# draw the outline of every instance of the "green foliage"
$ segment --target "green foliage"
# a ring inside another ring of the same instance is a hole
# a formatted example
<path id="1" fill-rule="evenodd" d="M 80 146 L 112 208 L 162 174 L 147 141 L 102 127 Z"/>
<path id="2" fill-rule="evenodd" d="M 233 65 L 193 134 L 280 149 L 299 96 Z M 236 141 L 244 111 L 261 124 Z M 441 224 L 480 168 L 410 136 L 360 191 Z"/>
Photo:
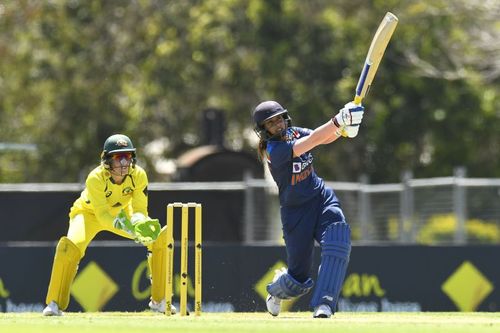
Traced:
<path id="1" fill-rule="evenodd" d="M 49 182 L 79 181 L 86 171 L 98 162 L 103 140 L 113 133 L 122 132 L 131 137 L 137 147 L 140 162 L 148 166 L 151 181 L 158 179 L 151 166 L 152 160 L 143 147 L 154 140 L 167 138 L 163 157 L 174 158 L 186 149 L 200 144 L 199 112 L 208 107 L 225 109 L 228 126 L 226 145 L 236 149 L 254 149 L 251 138 L 244 135 L 251 128 L 250 111 L 262 99 L 275 99 L 287 107 L 296 125 L 313 128 L 327 121 L 345 103 L 351 99 L 370 41 L 381 18 L 389 9 L 398 15 L 400 23 L 386 53 L 366 103 L 367 113 L 359 136 L 354 140 L 342 140 L 331 146 L 318 149 L 315 162 L 317 171 L 326 179 L 356 180 L 361 173 L 369 174 L 371 182 L 397 181 L 402 169 L 412 169 L 416 177 L 449 175 L 457 164 L 467 166 L 469 176 L 500 177 L 499 114 L 498 68 L 484 38 L 498 34 L 494 5 L 488 2 L 446 1 L 336 1 L 263 0 L 109 1 L 58 0 L 54 1 L 12 1 L 0 3 L 0 142 L 37 144 L 37 153 L 19 157 L 22 152 L 0 151 L 0 182 L 44 181 Z"/>

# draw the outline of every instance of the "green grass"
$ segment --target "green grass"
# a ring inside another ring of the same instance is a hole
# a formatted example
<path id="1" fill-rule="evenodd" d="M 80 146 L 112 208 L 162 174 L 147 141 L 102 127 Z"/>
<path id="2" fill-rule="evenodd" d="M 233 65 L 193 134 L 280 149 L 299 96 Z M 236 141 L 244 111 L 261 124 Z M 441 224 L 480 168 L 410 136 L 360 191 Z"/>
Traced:
<path id="1" fill-rule="evenodd" d="M 432 333 L 461 332 L 471 332 L 475 333 L 500 332 L 500 313 L 345 313 L 338 313 L 330 319 L 313 319 L 310 313 L 284 313 L 277 317 L 272 317 L 266 313 L 205 313 L 200 317 L 189 316 L 185 317 L 175 316 L 167 317 L 149 312 L 137 313 L 115 312 L 101 312 L 99 313 L 66 313 L 61 317 L 44 317 L 39 313 L 0 313 L 0 332 L 25 333 L 78 333 L 82 332 L 101 333 L 130 333 L 175 332 L 186 333 L 197 332 L 260 333 L 271 333 L 282 332 L 291 333 L 322 332 L 335 333 L 364 332 L 377 333 L 406 332 L 428 332 Z"/>

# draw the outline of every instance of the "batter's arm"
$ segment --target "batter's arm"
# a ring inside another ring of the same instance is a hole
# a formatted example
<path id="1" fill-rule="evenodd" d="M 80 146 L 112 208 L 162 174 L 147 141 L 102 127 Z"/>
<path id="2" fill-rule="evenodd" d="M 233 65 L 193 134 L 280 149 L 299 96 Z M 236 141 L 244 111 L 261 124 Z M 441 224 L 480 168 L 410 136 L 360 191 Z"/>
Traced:
<path id="1" fill-rule="evenodd" d="M 311 150 L 317 146 L 323 144 L 331 143 L 340 137 L 341 133 L 340 128 L 335 125 L 332 120 L 318 127 L 312 131 L 310 135 L 299 138 L 294 144 L 293 149 L 294 156 L 299 156 L 306 152 Z"/>

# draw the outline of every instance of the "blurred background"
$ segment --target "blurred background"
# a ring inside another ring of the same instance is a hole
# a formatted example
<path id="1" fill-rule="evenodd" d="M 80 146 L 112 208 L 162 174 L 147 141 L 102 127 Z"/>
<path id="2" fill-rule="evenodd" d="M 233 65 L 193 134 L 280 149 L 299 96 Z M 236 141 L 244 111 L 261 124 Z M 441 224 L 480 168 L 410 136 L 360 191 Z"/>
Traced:
<path id="1" fill-rule="evenodd" d="M 345 140 L 317 151 L 315 165 L 320 175 L 329 180 L 357 181 L 360 174 L 366 174 L 372 184 L 399 181 L 402 170 L 411 170 L 416 178 L 450 176 L 456 166 L 465 166 L 470 177 L 500 177 L 500 57 L 500 6 L 497 1 L 480 0 L 432 1 L 292 1 L 166 1 L 154 0 L 120 1 L 33 1 L 3 1 L 0 5 L 0 150 L 0 180 L 5 183 L 36 182 L 80 182 L 98 161 L 103 141 L 114 132 L 127 133 L 138 148 L 141 163 L 147 166 L 151 181 L 167 181 L 174 176 L 176 159 L 189 149 L 216 142 L 231 150 L 253 152 L 256 138 L 252 132 L 251 111 L 261 100 L 275 99 L 287 107 L 295 125 L 315 127 L 325 122 L 353 97 L 353 92 L 374 32 L 385 12 L 391 10 L 399 17 L 400 23 L 390 43 L 365 104 L 367 111 L 360 135 L 354 140 Z M 204 129 L 204 109 L 221 109 L 221 118 L 208 134 Z"/>
<path id="2" fill-rule="evenodd" d="M 343 104 L 351 100 L 372 36 L 386 10 L 398 15 L 400 23 L 390 43 L 366 102 L 367 114 L 358 137 L 315 149 L 315 169 L 326 181 L 351 183 L 334 185 L 353 224 L 360 224 L 355 238 L 369 240 L 399 240 L 426 241 L 429 233 L 449 233 L 445 238 L 463 242 L 468 231 L 475 232 L 470 239 L 499 242 L 500 200 L 500 6 L 497 1 L 317 1 L 192 1 L 170 2 L 155 0 L 127 1 L 3 1 L 0 5 L 0 183 L 84 183 L 86 175 L 97 165 L 104 140 L 113 133 L 129 134 L 138 150 L 139 163 L 146 168 L 151 183 L 241 181 L 252 178 L 265 178 L 262 166 L 257 162 L 251 112 L 260 101 L 274 98 L 288 109 L 295 125 L 314 128 L 331 118 Z M 246 220 L 259 222 L 270 209 L 258 206 L 275 200 L 275 186 L 270 182 L 257 184 L 255 198 L 247 198 Z M 413 219 L 426 226 L 424 231 L 403 224 Z M 446 178 L 416 184 L 412 178 Z M 242 235 L 240 239 L 263 239 L 268 235 Z M 273 230 L 280 234 L 279 219 Z M 369 184 L 398 184 L 390 187 Z M 489 178 L 473 181 L 462 178 Z"/>
<path id="3" fill-rule="evenodd" d="M 10 232 L 2 234 L 0 242 L 55 241 L 66 233 L 68 209 L 83 187 L 87 173 L 99 164 L 103 141 L 113 133 L 126 133 L 138 148 L 138 163 L 147 170 L 150 182 L 150 215 L 165 220 L 165 204 L 176 201 L 195 201 L 204 204 L 204 237 L 206 241 L 250 245 L 282 245 L 277 189 L 256 157 L 257 135 L 253 133 L 252 110 L 261 100 L 274 99 L 287 108 L 295 126 L 314 128 L 329 120 L 352 97 L 369 45 L 379 23 L 387 10 L 396 14 L 400 20 L 364 104 L 367 111 L 358 137 L 314 149 L 316 171 L 336 190 L 353 231 L 355 245 L 433 245 L 452 246 L 500 244 L 500 2 L 492 0 L 369 0 L 270 0 L 196 0 L 174 1 L 146 0 L 44 0 L 0 1 L 0 196 L 1 222 L 13 225 Z M 113 240 L 113 235 L 99 235 L 102 240 Z M 489 303 L 484 309 L 497 309 Z"/>

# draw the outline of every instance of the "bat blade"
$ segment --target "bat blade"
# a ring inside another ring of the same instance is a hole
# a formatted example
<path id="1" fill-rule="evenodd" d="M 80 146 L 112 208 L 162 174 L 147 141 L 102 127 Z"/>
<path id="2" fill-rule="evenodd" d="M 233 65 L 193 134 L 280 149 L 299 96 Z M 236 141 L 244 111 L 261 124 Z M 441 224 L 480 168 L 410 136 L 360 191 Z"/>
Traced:
<path id="1" fill-rule="evenodd" d="M 398 19 L 394 14 L 387 12 L 379 26 L 373 38 L 357 85 L 354 101 L 356 104 L 360 104 L 367 94 L 369 90 L 374 78 L 384 53 L 395 29 L 398 23 Z"/>

